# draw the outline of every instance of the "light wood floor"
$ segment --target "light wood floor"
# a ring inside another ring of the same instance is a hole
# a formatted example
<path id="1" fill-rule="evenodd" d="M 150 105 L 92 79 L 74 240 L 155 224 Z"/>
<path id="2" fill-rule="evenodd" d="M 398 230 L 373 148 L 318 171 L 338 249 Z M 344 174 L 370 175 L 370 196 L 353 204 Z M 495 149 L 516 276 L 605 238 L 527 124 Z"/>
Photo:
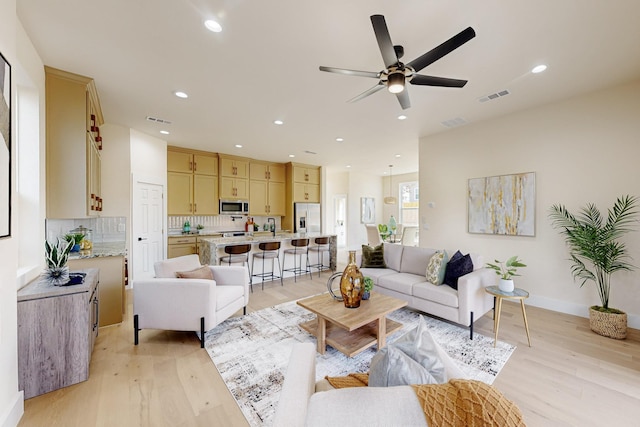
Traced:
<path id="1" fill-rule="evenodd" d="M 126 319 L 122 324 L 101 329 L 94 349 L 89 380 L 85 382 L 24 401 L 25 413 L 19 426 L 119 426 L 247 426 L 246 421 L 204 349 L 200 349 L 195 333 L 141 330 L 141 342 L 137 347 L 133 345 L 132 306 L 129 294 Z M 504 302 L 499 339 L 518 346 L 493 385 L 520 406 L 528 426 L 640 426 L 640 331 L 631 329 L 626 340 L 620 341 L 600 337 L 589 330 L 588 320 L 532 307 L 526 307 L 533 346 L 528 348 L 519 305 Z M 329 272 L 324 272 L 319 280 L 316 273 L 313 280 L 286 280 L 283 288 L 278 283 L 266 284 L 263 292 L 258 284 L 251 295 L 248 312 L 325 291 Z M 490 313 L 476 322 L 476 332 L 492 336 L 493 321 Z"/>

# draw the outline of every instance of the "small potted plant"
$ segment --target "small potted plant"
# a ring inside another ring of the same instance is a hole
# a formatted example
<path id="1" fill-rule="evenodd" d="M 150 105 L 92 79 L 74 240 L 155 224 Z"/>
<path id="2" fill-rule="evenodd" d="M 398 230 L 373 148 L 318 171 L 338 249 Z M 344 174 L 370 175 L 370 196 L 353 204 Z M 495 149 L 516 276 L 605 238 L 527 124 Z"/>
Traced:
<path id="1" fill-rule="evenodd" d="M 487 268 L 493 269 L 500 278 L 498 286 L 501 291 L 508 292 L 512 292 L 515 288 L 512 276 L 520 276 L 517 273 L 517 268 L 526 267 L 522 260 L 519 260 L 517 255 L 511 257 L 505 262 L 494 260 L 495 264 L 489 263 L 485 264 Z"/>
<path id="2" fill-rule="evenodd" d="M 370 297 L 370 292 L 372 291 L 374 284 L 373 280 L 369 277 L 367 276 L 363 278 L 364 288 L 364 292 L 362 298 L 364 300 L 368 300 Z"/>
<path id="3" fill-rule="evenodd" d="M 55 286 L 61 286 L 67 284 L 70 279 L 67 263 L 69 253 L 74 244 L 74 239 L 70 240 L 58 239 L 57 245 L 53 245 L 46 241 L 45 242 L 45 250 L 47 270 L 45 272 L 44 277 L 47 282 Z"/>

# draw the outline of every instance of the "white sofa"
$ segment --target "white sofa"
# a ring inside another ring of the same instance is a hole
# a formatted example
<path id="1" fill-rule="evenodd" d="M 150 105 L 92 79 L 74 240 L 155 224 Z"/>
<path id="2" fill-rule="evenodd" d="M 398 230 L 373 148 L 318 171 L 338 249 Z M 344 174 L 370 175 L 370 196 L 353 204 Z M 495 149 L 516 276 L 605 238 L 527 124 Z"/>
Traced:
<path id="1" fill-rule="evenodd" d="M 208 266 L 215 280 L 191 278 L 177 278 L 176 273 L 192 271 L 201 267 L 198 255 L 194 254 L 160 261 L 154 264 L 155 277 L 150 279 L 140 279 L 133 282 L 134 343 L 138 345 L 140 329 L 158 329 L 184 331 L 201 331 L 201 347 L 204 347 L 204 332 L 211 329 L 241 309 L 246 313 L 246 306 L 249 300 L 249 276 L 246 268 L 238 266 Z"/>
<path id="2" fill-rule="evenodd" d="M 373 278 L 375 291 L 407 301 L 408 307 L 469 327 L 471 340 L 473 337 L 473 322 L 493 308 L 493 298 L 485 292 L 484 288 L 495 284 L 495 272 L 484 267 L 483 257 L 476 254 L 470 254 L 473 263 L 474 271 L 463 276 L 458 279 L 458 291 L 447 285 L 434 285 L 426 280 L 426 271 L 429 260 L 436 251 L 435 249 L 384 243 L 384 260 L 387 268 L 360 268 L 362 275 Z M 450 257 L 456 251 L 447 251 Z"/>
<path id="3" fill-rule="evenodd" d="M 413 389 L 409 386 L 377 387 L 363 387 L 335 389 L 325 380 L 315 381 L 316 347 L 311 343 L 298 343 L 293 347 L 273 423 L 274 427 L 324 426 L 330 427 L 346 425 L 353 426 L 427 426 L 424 413 Z M 444 367 L 448 379 L 457 378 L 465 378 L 464 375 L 447 354 L 436 343 L 436 348 Z"/>

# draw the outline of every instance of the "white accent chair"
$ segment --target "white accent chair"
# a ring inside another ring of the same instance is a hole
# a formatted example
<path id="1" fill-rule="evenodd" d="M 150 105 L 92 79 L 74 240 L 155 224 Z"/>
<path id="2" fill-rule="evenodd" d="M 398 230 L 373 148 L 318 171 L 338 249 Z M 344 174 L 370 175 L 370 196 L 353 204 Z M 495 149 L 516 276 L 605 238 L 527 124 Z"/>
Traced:
<path id="1" fill-rule="evenodd" d="M 368 245 L 374 247 L 380 245 L 382 242 L 378 228 L 376 224 L 365 224 L 366 229 L 367 233 L 367 237 Z"/>
<path id="2" fill-rule="evenodd" d="M 194 270 L 201 267 L 198 255 L 193 254 L 154 263 L 155 277 L 150 279 L 133 280 L 134 344 L 138 345 L 139 330 L 144 329 L 158 329 L 182 331 L 201 331 L 201 347 L 204 348 L 204 333 L 228 318 L 242 308 L 245 315 L 249 297 L 249 278 L 246 268 L 238 266 L 208 266 L 211 270 L 214 280 L 206 279 L 178 278 L 175 273 Z"/>

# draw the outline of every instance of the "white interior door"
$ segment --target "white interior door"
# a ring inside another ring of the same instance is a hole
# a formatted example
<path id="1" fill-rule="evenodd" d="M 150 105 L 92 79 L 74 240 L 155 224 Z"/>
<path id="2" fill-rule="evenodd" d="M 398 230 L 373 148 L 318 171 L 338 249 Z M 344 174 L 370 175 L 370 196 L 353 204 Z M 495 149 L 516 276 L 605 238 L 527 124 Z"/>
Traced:
<path id="1" fill-rule="evenodd" d="M 164 220 L 164 185 L 153 181 L 155 179 L 134 178 L 133 203 L 132 248 L 133 253 L 132 264 L 132 280 L 154 277 L 153 265 L 157 261 L 164 259 L 164 230 L 163 226 Z"/>
<path id="2" fill-rule="evenodd" d="M 337 236 L 337 244 L 338 248 L 342 248 L 346 247 L 347 241 L 346 243 L 347 221 L 346 208 L 347 202 L 346 195 L 335 195 L 334 198 L 334 232 Z"/>

